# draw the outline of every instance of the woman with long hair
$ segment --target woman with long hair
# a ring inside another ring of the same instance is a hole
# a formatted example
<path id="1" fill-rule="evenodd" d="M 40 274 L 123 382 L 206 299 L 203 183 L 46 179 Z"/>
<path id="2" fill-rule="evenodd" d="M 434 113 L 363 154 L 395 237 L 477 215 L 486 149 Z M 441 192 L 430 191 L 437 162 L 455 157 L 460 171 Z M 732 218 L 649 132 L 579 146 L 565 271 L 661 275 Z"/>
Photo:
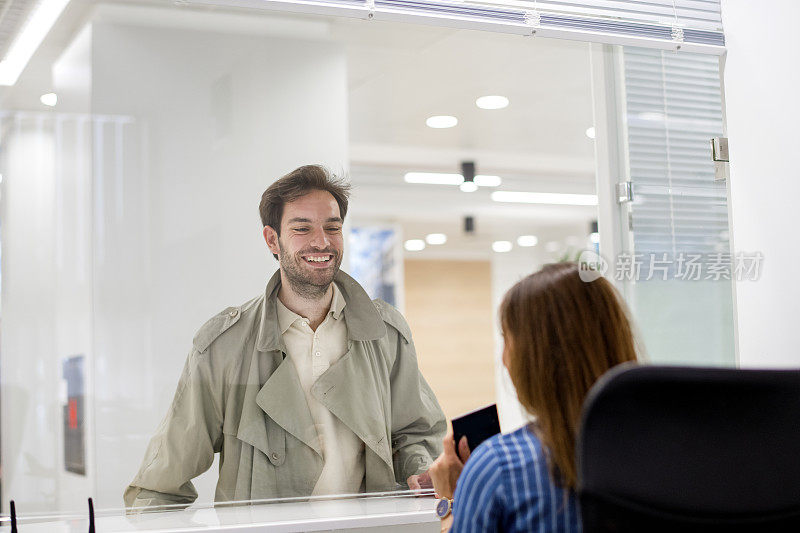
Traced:
<path id="1" fill-rule="evenodd" d="M 504 341 L 503 362 L 508 370 L 521 404 L 536 421 L 511 433 L 494 436 L 477 447 L 470 456 L 466 441 L 462 438 L 457 451 L 451 431 L 444 439 L 444 452 L 429 469 L 436 493 L 444 499 L 439 507 L 451 507 L 452 513 L 441 512 L 443 531 L 504 531 L 575 532 L 581 529 L 575 491 L 577 480 L 575 449 L 582 404 L 590 388 L 606 371 L 619 364 L 636 360 L 635 344 L 625 307 L 617 290 L 602 276 L 592 281 L 582 281 L 577 263 L 550 264 L 520 281 L 505 294 L 499 315 Z"/>

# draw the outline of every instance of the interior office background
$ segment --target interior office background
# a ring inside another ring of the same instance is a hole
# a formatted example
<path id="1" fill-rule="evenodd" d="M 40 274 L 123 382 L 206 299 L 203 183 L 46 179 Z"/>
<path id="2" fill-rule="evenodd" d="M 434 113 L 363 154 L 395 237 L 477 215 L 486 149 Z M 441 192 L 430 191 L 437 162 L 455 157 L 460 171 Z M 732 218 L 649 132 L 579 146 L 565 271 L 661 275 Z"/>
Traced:
<path id="1" fill-rule="evenodd" d="M 430 161 L 431 153 L 397 150 L 404 140 L 432 132 L 408 129 L 400 91 L 390 73 L 409 64 L 408 41 L 435 43 L 454 37 L 407 25 L 397 35 L 382 34 L 383 50 L 364 32 L 364 43 L 320 44 L 327 22 L 318 20 L 285 20 L 256 29 L 244 17 L 229 17 L 230 32 L 188 30 L 178 19 L 157 24 L 110 6 L 53 57 L 51 75 L 63 118 L 45 136 L 42 111 L 20 119 L 14 146 L 6 148 L 17 153 L 3 192 L 3 354 L 26 354 L 4 367 L 3 426 L 24 429 L 3 432 L 3 483 L 26 483 L 31 505 L 46 510 L 82 507 L 84 494 L 96 493 L 101 506 L 112 508 L 138 465 L 145 442 L 167 407 L 194 330 L 216 311 L 254 296 L 276 264 L 263 252 L 253 207 L 266 181 L 301 162 L 319 161 L 348 172 L 355 185 L 350 227 L 392 227 L 404 240 L 442 231 L 450 236 L 450 247 L 430 245 L 420 252 L 400 251 L 403 289 L 397 295 L 416 335 L 423 372 L 448 401 L 449 416 L 509 392 L 497 362 L 498 342 L 494 312 L 502 294 L 519 276 L 560 257 L 572 244 L 584 246 L 596 215 L 591 208 L 538 213 L 520 227 L 508 228 L 531 215 L 529 210 L 497 217 L 476 205 L 443 208 L 470 193 L 397 183 L 387 191 L 384 177 L 402 175 L 401 161 Z M 779 58 L 798 50 L 796 36 L 776 41 L 774 61 L 762 61 L 749 37 L 754 31 L 752 8 L 735 2 L 723 7 L 728 45 L 725 85 L 727 119 L 733 157 L 730 181 L 733 249 L 764 252 L 766 263 L 760 282 L 741 282 L 735 292 L 737 355 L 741 365 L 798 365 L 797 352 L 790 349 L 788 328 L 776 327 L 776 312 L 789 316 L 797 295 L 790 268 L 795 255 L 780 232 L 782 210 L 775 209 L 776 196 L 765 197 L 770 183 L 788 192 L 793 168 L 758 135 L 752 125 L 767 120 L 771 131 L 798 115 L 789 98 L 790 83 L 774 83 L 771 90 L 787 90 L 785 105 L 771 114 L 766 104 L 755 114 L 750 94 L 772 78 L 786 75 Z M 570 128 L 562 145 L 547 145 L 527 174 L 572 176 L 530 184 L 534 191 L 550 186 L 553 192 L 594 193 L 593 145 L 583 132 L 592 122 L 589 44 L 544 42 L 540 57 L 561 52 L 560 61 L 574 60 L 570 108 L 575 121 L 541 121 L 542 143 Z M 70 354 L 86 354 L 95 403 L 87 431 L 88 476 L 76 476 L 60 469 L 61 443 L 52 426 L 61 419 L 61 359 Z M 435 147 L 442 137 L 418 143 L 447 152 L 448 165 L 433 163 L 444 171 L 468 156 L 488 170 L 500 157 L 479 145 L 470 150 L 459 149 L 462 138 Z M 469 286 L 482 312 L 463 317 L 464 306 L 441 306 L 443 298 L 424 299 L 433 289 L 446 290 L 437 273 L 446 273 L 452 296 Z M 538 234 L 539 246 L 502 253 L 492 252 L 491 242 Z M 471 36 L 478 50 L 508 50 L 508 36 Z M 466 213 L 474 213 L 480 234 L 457 249 Z M 463 377 L 492 375 L 449 390 L 455 362 L 466 368 Z M 214 480 L 213 468 L 199 483 L 202 498 L 210 499 Z M 427 313 L 452 316 L 451 324 L 431 327 Z M 538 147 L 532 131 L 524 130 L 509 138 Z M 485 89 L 464 80 L 466 104 Z M 226 57 L 247 50 L 247 59 L 231 69 Z M 302 130 L 303 142 L 285 133 L 298 124 L 314 124 Z M 764 10 L 774 44 L 778 16 Z M 505 411 L 505 426 L 521 422 L 521 413 Z M 396 116 L 368 116 L 373 108 L 389 108 Z M 31 109 L 30 103 L 11 100 L 3 108 Z M 485 326 L 463 337 L 464 321 Z M 748 38 L 737 43 L 737 25 L 746 26 Z M 438 98 L 453 98 L 452 89 L 442 86 Z M 431 58 L 430 71 L 421 73 L 432 76 L 441 58 Z M 464 364 L 464 352 L 483 355 Z M 486 134 L 509 132 L 511 123 Z M 95 186 L 83 178 L 91 167 Z M 232 116 L 246 121 L 231 128 Z M 298 32 L 309 37 L 298 47 Z M 380 138 L 385 129 L 398 137 Z M 441 79 L 459 75 L 456 67 Z M 513 172 L 496 172 L 513 181 Z M 385 86 L 370 93 L 370 83 Z M 486 200 L 487 190 L 472 197 Z"/>

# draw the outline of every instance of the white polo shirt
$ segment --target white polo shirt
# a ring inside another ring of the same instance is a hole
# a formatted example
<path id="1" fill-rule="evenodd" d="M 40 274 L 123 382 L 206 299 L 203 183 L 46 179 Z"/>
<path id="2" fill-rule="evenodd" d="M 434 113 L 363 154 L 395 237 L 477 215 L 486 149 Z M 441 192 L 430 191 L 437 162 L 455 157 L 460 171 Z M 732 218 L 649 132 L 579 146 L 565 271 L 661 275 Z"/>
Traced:
<path id="1" fill-rule="evenodd" d="M 324 461 L 323 469 L 313 491 L 312 495 L 359 493 L 365 476 L 365 445 L 352 430 L 336 417 L 311 394 L 311 387 L 324 372 L 348 351 L 347 327 L 341 313 L 346 304 L 337 286 L 333 283 L 333 294 L 329 312 L 316 331 L 311 329 L 309 320 L 293 312 L 277 299 L 277 311 L 279 325 L 288 355 L 295 367 L 318 434 Z"/>

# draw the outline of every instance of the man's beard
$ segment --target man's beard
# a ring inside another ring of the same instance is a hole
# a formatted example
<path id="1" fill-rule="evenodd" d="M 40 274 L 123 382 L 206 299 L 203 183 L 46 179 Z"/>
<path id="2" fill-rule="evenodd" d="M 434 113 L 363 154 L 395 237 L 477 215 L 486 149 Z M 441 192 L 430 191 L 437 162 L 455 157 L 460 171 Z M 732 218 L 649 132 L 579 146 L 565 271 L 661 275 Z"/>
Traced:
<path id="1" fill-rule="evenodd" d="M 279 259 L 280 267 L 293 291 L 302 298 L 310 300 L 318 300 L 324 296 L 338 271 L 341 263 L 341 254 L 335 250 L 309 250 L 292 255 L 285 250 L 279 238 L 278 241 L 280 253 Z M 306 262 L 300 257 L 303 253 L 326 253 L 332 255 L 331 261 L 333 266 L 329 268 L 310 271 L 299 262 Z"/>

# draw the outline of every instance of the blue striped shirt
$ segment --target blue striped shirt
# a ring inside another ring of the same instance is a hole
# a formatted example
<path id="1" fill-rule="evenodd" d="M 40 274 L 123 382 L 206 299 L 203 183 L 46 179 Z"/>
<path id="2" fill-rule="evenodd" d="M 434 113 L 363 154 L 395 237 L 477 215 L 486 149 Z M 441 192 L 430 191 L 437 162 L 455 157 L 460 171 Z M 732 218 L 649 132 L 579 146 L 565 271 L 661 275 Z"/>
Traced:
<path id="1" fill-rule="evenodd" d="M 472 454 L 459 477 L 454 497 L 452 533 L 493 531 L 545 533 L 556 532 L 579 533 L 581 529 L 578 505 L 573 491 L 566 491 L 552 482 L 541 442 L 526 426 L 508 434 L 496 435 L 478 446 Z"/>

